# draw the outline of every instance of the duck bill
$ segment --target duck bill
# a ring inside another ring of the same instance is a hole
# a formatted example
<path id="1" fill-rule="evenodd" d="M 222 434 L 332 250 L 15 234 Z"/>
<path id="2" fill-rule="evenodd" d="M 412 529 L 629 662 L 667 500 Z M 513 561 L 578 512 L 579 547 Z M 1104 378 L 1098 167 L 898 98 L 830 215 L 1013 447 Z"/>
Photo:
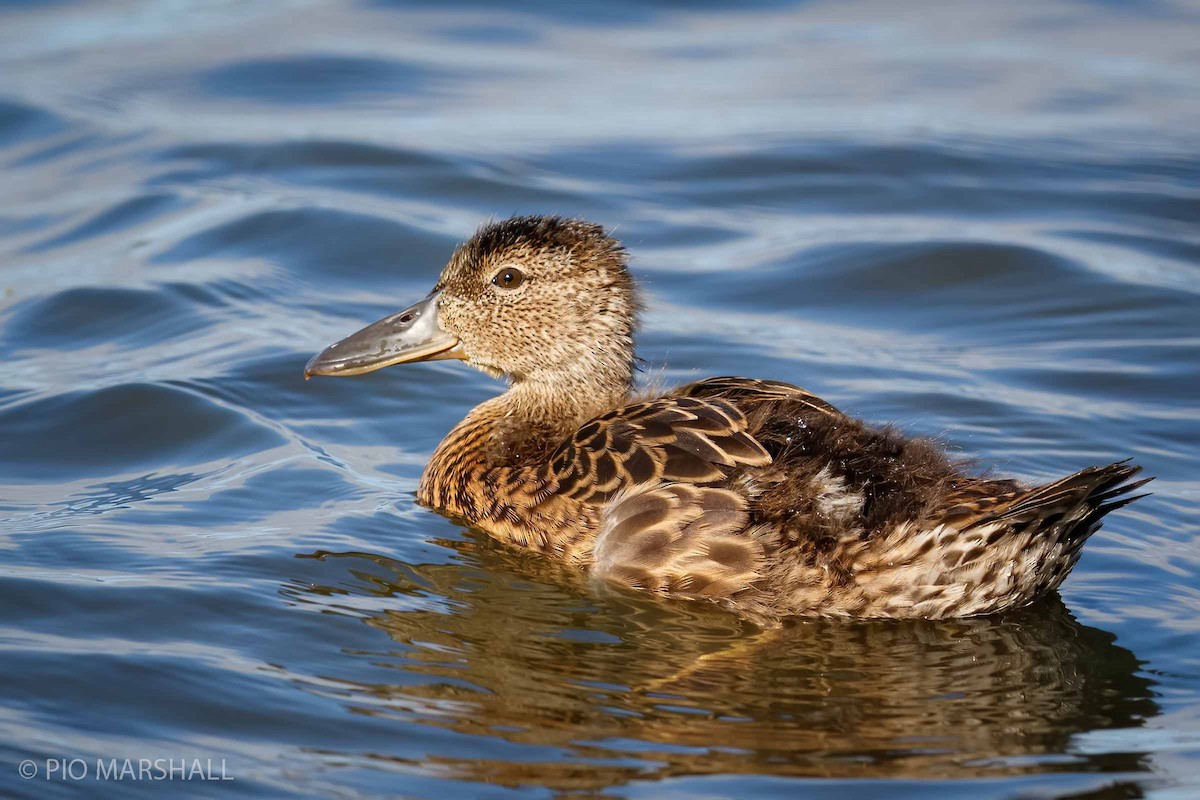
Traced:
<path id="1" fill-rule="evenodd" d="M 442 329 L 438 321 L 438 302 L 441 292 L 435 292 L 419 303 L 386 317 L 331 345 L 311 359 L 305 367 L 305 379 L 315 375 L 328 376 L 347 376 L 363 374 L 396 364 L 411 362 L 464 358 L 458 338 Z"/>

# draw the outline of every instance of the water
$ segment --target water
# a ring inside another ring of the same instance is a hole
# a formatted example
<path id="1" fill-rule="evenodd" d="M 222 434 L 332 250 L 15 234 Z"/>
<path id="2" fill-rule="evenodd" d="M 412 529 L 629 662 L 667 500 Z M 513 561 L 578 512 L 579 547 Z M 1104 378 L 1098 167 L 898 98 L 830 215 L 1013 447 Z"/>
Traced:
<path id="1" fill-rule="evenodd" d="M 750 6 L 538 3 L 517 11 L 477 4 L 144 2 L 0 3 L 0 635 L 0 794 L 11 796 L 544 797 L 1196 797 L 1200 792 L 1200 158 L 1200 8 L 1165 1 L 910 5 L 762 2 Z M 617 229 L 650 300 L 640 347 L 648 379 L 668 383 L 727 373 L 791 380 L 870 420 L 895 422 L 1013 476 L 1035 481 L 1132 455 L 1157 477 L 1154 495 L 1109 520 L 1055 600 L 1007 617 L 948 623 L 803 624 L 773 642 L 718 610 L 670 606 L 588 585 L 552 564 L 506 551 L 412 503 L 417 477 L 441 435 L 497 384 L 457 364 L 406 366 L 354 379 L 302 381 L 303 363 L 325 344 L 424 295 L 454 245 L 487 217 L 542 212 L 587 216 Z M 95 759 L 213 759 L 232 782 L 97 779 Z M 84 759 L 86 779 L 45 779 L 46 759 Z M 22 780 L 24 758 L 42 772 Z"/>

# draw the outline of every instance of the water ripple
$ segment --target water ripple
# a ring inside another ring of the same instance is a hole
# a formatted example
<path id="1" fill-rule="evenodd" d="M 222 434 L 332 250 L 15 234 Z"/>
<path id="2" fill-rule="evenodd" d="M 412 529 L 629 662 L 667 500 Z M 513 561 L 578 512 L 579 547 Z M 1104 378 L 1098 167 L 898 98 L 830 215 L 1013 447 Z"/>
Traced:
<path id="1" fill-rule="evenodd" d="M 270 59 L 247 60 L 224 65 L 196 77 L 197 91 L 217 97 L 273 104 L 317 104 L 354 102 L 370 98 L 394 98 L 398 93 L 410 97 L 413 104 L 432 94 L 451 76 L 418 63 L 330 54 L 322 54 Z"/>
<path id="2" fill-rule="evenodd" d="M 228 458 L 273 447 L 282 441 L 279 435 L 256 424 L 240 414 L 173 387 L 157 384 L 133 383 L 39 399 L 9 408 L 0 415 L 0 472 L 6 481 L 19 482 L 103 474 L 170 464 L 204 463 L 215 458 Z"/>

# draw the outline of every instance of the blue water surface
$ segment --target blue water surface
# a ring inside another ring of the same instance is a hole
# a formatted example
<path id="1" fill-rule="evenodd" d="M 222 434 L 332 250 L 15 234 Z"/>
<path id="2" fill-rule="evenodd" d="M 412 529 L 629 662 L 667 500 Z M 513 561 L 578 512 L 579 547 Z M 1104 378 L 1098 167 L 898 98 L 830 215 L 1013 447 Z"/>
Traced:
<path id="1" fill-rule="evenodd" d="M 359 1 L 16 2 L 0 2 L 0 781 L 0 795 L 16 797 L 565 797 L 1192 798 L 1200 795 L 1200 5 L 1181 2 L 1047 2 L 461 3 Z M 587 583 L 562 568 L 503 548 L 414 504 L 415 482 L 437 441 L 471 407 L 502 387 L 459 364 L 396 368 L 351 380 L 302 380 L 303 363 L 326 344 L 425 295 L 454 246 L 486 219 L 516 213 L 578 214 L 612 227 L 629 248 L 648 303 L 639 349 L 648 384 L 735 373 L 795 382 L 866 418 L 928 436 L 1000 473 L 1035 482 L 1131 456 L 1155 476 L 1154 495 L 1110 518 L 1057 598 L 1000 618 L 941 623 L 800 623 L 771 641 L 720 610 L 667 605 Z M 197 759 L 219 763 L 230 780 L 101 778 L 96 759 Z M 54 760 L 82 759 L 87 776 L 45 775 Z"/>

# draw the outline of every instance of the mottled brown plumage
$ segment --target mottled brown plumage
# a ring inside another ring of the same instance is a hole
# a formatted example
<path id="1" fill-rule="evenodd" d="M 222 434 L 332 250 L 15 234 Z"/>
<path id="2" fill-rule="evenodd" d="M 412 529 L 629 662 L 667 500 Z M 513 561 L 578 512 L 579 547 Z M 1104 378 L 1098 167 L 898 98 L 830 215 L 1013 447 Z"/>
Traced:
<path id="1" fill-rule="evenodd" d="M 767 625 L 792 615 L 947 618 L 996 612 L 1026 604 L 1060 585 L 1105 514 L 1131 501 L 1137 467 L 1122 463 L 1089 468 L 1047 486 L 1024 488 L 1013 481 L 973 477 L 929 442 L 861 423 L 800 388 L 777 382 L 729 377 L 700 381 L 645 401 L 632 400 L 633 335 L 638 305 L 621 246 L 594 224 L 551 217 L 529 217 L 489 225 L 456 251 L 430 299 L 337 344 L 310 362 L 309 374 L 351 374 L 402 361 L 455 357 L 510 380 L 509 391 L 478 406 L 445 438 L 428 465 L 418 491 L 419 502 L 478 527 L 502 541 L 561 558 L 598 578 L 666 596 L 711 600 Z M 381 323 L 396 326 L 396 332 L 380 334 Z"/>

